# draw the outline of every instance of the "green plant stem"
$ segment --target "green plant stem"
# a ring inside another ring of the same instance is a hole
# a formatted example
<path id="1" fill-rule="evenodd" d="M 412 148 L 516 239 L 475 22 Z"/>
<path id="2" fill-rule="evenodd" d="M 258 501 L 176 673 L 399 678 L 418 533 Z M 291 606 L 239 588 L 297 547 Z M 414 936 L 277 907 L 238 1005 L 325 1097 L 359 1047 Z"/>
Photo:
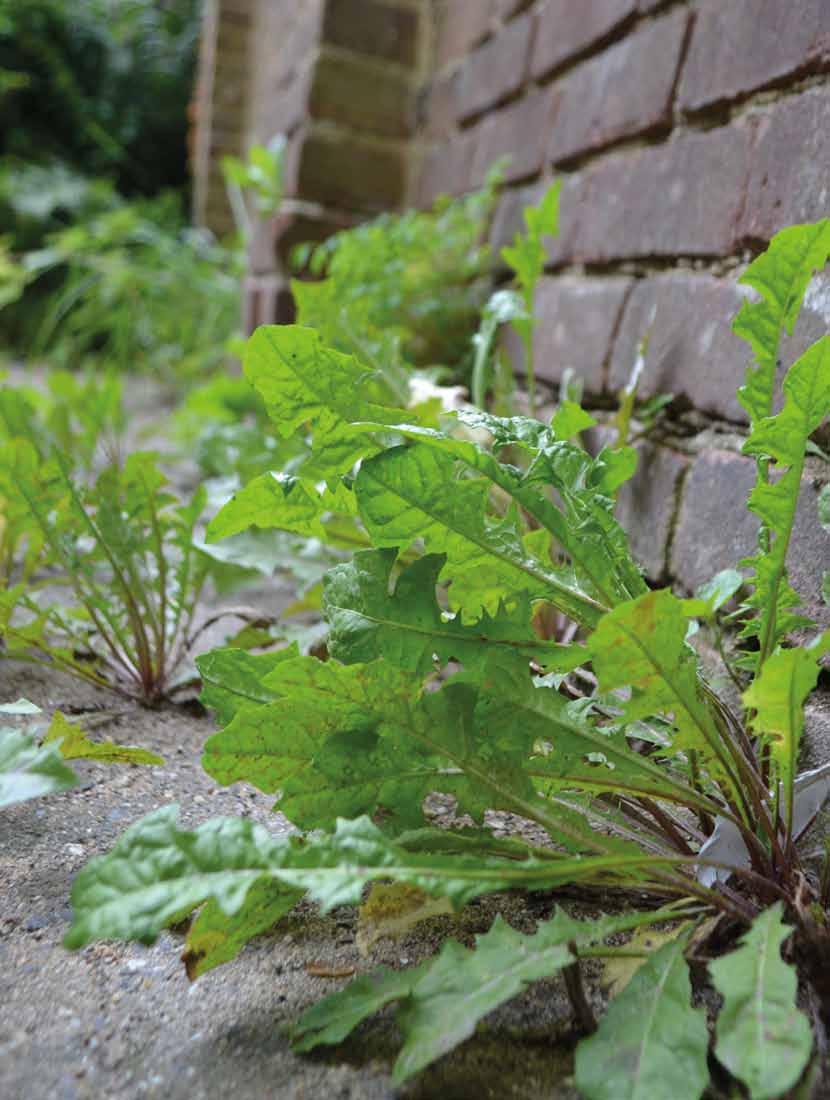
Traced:
<path id="1" fill-rule="evenodd" d="M 764 664 L 773 651 L 776 641 L 776 628 L 779 592 L 784 577 L 786 562 L 799 496 L 797 492 L 791 494 L 785 528 L 786 534 L 775 539 L 769 551 L 773 559 L 772 579 L 770 585 L 771 592 L 769 610 L 760 639 L 760 645 L 757 666 L 758 674 L 762 669 Z M 806 455 L 803 453 L 790 469 L 789 473 L 796 485 L 800 486 L 804 468 Z M 791 813 L 790 818 L 788 829 L 791 829 Z M 787 804 L 791 806 L 792 801 L 790 797 Z"/>
<path id="2" fill-rule="evenodd" d="M 529 326 L 528 334 L 522 333 L 522 339 L 525 356 L 525 363 L 527 384 L 528 414 L 531 418 L 536 419 L 536 397 L 533 331 L 532 326 Z M 528 303 L 526 295 L 526 307 L 528 316 L 532 316 L 533 306 L 532 296 Z"/>

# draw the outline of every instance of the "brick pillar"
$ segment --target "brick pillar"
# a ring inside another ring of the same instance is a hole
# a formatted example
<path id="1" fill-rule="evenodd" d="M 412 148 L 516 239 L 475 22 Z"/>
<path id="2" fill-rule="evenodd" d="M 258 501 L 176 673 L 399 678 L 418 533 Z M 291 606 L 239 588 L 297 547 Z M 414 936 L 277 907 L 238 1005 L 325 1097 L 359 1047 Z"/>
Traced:
<path id="1" fill-rule="evenodd" d="M 195 224 L 208 227 L 220 237 L 232 231 L 234 225 L 224 186 L 220 164 L 222 157 L 229 154 L 242 155 L 247 145 L 251 40 L 258 0 L 207 0 L 200 44 L 197 82 L 192 107 L 191 151 L 194 182 L 193 197 L 193 215 Z"/>
<path id="2" fill-rule="evenodd" d="M 421 12 L 424 0 L 235 0 L 210 0 L 203 39 L 204 76 L 200 82 L 200 106 L 197 122 L 196 214 L 213 229 L 225 227 L 218 213 L 223 207 L 216 195 L 215 157 L 227 152 L 243 152 L 255 142 L 265 143 L 281 132 L 289 139 L 286 172 L 287 213 L 258 226 L 251 246 L 245 288 L 245 325 L 287 317 L 285 262 L 291 246 L 299 241 L 324 239 L 332 232 L 379 211 L 400 207 L 408 195 L 411 139 L 414 132 L 424 28 Z M 247 6 L 244 57 L 249 79 L 231 86 L 242 89 L 233 126 L 223 125 L 217 105 L 233 93 L 223 85 L 239 56 L 238 43 L 224 5 Z M 203 151 L 206 144 L 213 151 L 214 161 Z"/>

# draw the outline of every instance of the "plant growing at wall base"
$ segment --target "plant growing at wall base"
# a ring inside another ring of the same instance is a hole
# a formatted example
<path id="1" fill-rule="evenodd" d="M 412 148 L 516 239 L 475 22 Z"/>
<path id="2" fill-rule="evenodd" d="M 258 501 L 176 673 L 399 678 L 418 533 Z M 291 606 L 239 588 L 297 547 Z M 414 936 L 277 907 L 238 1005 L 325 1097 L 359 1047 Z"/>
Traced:
<path id="1" fill-rule="evenodd" d="M 482 189 L 460 199 L 440 198 L 431 210 L 383 215 L 369 223 L 338 233 L 312 250 L 304 246 L 296 255 L 319 281 L 293 280 L 292 290 L 297 306 L 299 324 L 315 327 L 326 344 L 357 357 L 376 373 L 376 384 L 386 386 L 393 401 L 404 402 L 406 373 L 414 367 L 444 366 L 463 378 L 469 373 L 469 343 L 488 290 L 491 255 L 486 239 L 502 175 L 496 166 Z"/>
<path id="2" fill-rule="evenodd" d="M 269 794 L 308 838 L 275 838 L 248 820 L 222 819 L 185 831 L 169 807 L 132 826 L 110 854 L 90 863 L 75 881 L 69 947 L 112 936 L 151 942 L 167 924 L 202 905 L 188 936 L 189 972 L 194 976 L 229 958 L 306 894 L 325 908 L 359 902 L 365 886 L 380 879 L 405 884 L 458 905 L 498 889 L 599 888 L 607 906 L 617 890 L 651 899 L 644 911 L 578 922 L 559 912 L 526 937 L 497 922 L 471 952 L 452 942 L 414 971 L 369 974 L 306 1013 L 297 1029 L 299 1049 L 338 1042 L 364 1017 L 398 1000 L 404 1044 L 394 1074 L 402 1081 L 467 1037 L 481 1017 L 532 981 L 562 971 L 582 1027 L 592 1026 L 581 989 L 580 959 L 618 953 L 606 939 L 649 922 L 674 920 L 678 934 L 649 956 L 576 1057 L 576 1084 L 587 1100 L 697 1100 L 708 1083 L 706 1012 L 693 1004 L 688 954 L 705 963 L 724 1001 L 715 1025 L 714 1057 L 756 1099 L 781 1095 L 796 1084 L 812 1054 L 811 1027 L 796 1002 L 796 971 L 780 952 L 787 941 L 822 1027 L 830 1020 L 828 896 L 797 848 L 830 786 L 829 769 L 798 775 L 804 701 L 815 684 L 830 634 L 789 647 L 796 597 L 786 580 L 786 559 L 806 442 L 830 410 L 830 336 L 817 341 L 787 372 L 782 410 L 774 415 L 771 373 L 781 329 L 791 328 L 811 274 L 830 256 L 830 221 L 785 230 L 745 274 L 761 295 L 735 322 L 757 356 L 743 393 L 753 420 L 745 451 L 759 457 L 759 483 L 749 501 L 762 523 L 761 547 L 751 562 L 748 636 L 759 638 L 740 712 L 715 695 L 689 642 L 696 623 L 713 619 L 739 585 L 733 573 L 690 600 L 647 588 L 613 513 L 613 494 L 635 467 L 631 450 L 604 450 L 594 458 L 569 440 L 585 426 L 585 412 L 567 404 L 548 423 L 464 409 L 437 428 L 383 400 L 370 369 L 301 328 L 262 328 L 250 341 L 244 369 L 284 436 L 311 428 L 310 453 L 291 478 L 252 482 L 215 520 L 324 532 L 332 514 L 355 514 L 372 545 L 326 575 L 324 607 L 330 630 L 327 663 L 286 650 L 261 656 L 221 649 L 200 660 L 205 699 L 223 727 L 206 745 L 203 765 L 219 783 L 247 780 Z M 566 646 L 539 637 L 534 616 L 550 605 L 578 622 L 582 637 Z M 498 838 L 486 826 L 490 810 L 507 811 L 542 828 L 546 843 Z M 450 796 L 475 826 L 433 829 L 424 799 L 435 790 Z"/>

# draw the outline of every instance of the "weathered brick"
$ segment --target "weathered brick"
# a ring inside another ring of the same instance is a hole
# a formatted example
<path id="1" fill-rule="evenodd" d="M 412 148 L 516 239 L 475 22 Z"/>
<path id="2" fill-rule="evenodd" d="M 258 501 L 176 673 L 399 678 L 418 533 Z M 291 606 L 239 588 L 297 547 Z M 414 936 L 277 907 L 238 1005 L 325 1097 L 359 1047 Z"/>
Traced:
<path id="1" fill-rule="evenodd" d="M 830 331 L 830 268 L 815 275 L 808 286 L 799 316 L 792 335 L 784 335 L 780 346 L 779 357 L 782 373 L 815 342 Z"/>
<path id="2" fill-rule="evenodd" d="M 459 195 L 470 189 L 471 185 L 473 157 L 475 153 L 475 140 L 473 135 L 463 135 L 434 147 L 425 155 L 418 174 L 417 200 L 419 206 L 429 206 L 440 194 Z"/>
<path id="3" fill-rule="evenodd" d="M 638 466 L 634 477 L 620 488 L 616 515 L 628 535 L 632 553 L 643 568 L 649 580 L 656 583 L 665 579 L 667 556 L 681 478 L 688 466 L 689 459 L 665 447 L 646 443 L 638 446 Z"/>
<path id="4" fill-rule="evenodd" d="M 750 458 L 730 452 L 712 450 L 701 453 L 695 460 L 684 487 L 672 551 L 672 572 L 683 587 L 691 591 L 721 569 L 733 567 L 744 557 L 755 551 L 759 519 L 745 507 L 747 498 L 755 482 L 755 462 Z M 829 613 L 819 603 L 822 575 L 830 559 L 830 535 L 822 529 L 817 520 L 817 504 L 821 483 L 812 467 L 803 481 L 788 556 L 790 582 L 803 599 L 805 611 L 823 624 Z"/>
<path id="5" fill-rule="evenodd" d="M 260 219 L 253 225 L 247 251 L 247 275 L 252 276 L 257 276 L 274 272 L 275 266 L 276 238 L 278 223 L 274 218 Z"/>
<path id="6" fill-rule="evenodd" d="M 689 255 L 723 255 L 732 252 L 736 227 L 742 207 L 749 162 L 749 139 L 746 131 L 738 125 L 704 133 L 687 134 L 658 147 L 640 149 L 604 159 L 588 171 L 590 217 L 581 216 L 573 252 L 578 260 L 597 261 L 636 257 Z"/>
<path id="7" fill-rule="evenodd" d="M 556 114 L 551 142 L 551 158 L 556 164 L 621 139 L 670 123 L 672 98 L 689 17 L 686 11 L 678 11 L 649 25 L 575 69 L 563 82 L 561 100 Z"/>
<path id="8" fill-rule="evenodd" d="M 830 61 L 830 21 L 827 0 L 742 0 L 701 0 L 680 90 L 680 103 L 685 110 L 697 110 L 717 102 L 731 100 L 815 65 Z"/>
<path id="9" fill-rule="evenodd" d="M 458 118 L 463 121 L 476 115 L 518 91 L 524 81 L 530 47 L 533 25 L 532 15 L 527 14 L 511 23 L 469 56 L 465 61 L 461 70 L 458 88 Z"/>
<path id="10" fill-rule="evenodd" d="M 312 65 L 307 65 L 303 71 L 297 73 L 287 86 L 261 90 L 269 93 L 255 96 L 253 104 L 253 116 L 252 120 L 255 133 L 261 141 L 267 142 L 275 134 L 291 135 L 307 118 L 309 91 L 313 75 Z"/>
<path id="11" fill-rule="evenodd" d="M 309 110 L 313 118 L 329 120 L 361 131 L 387 137 L 405 137 L 412 132 L 414 124 L 414 92 L 401 70 L 369 64 L 361 56 L 322 51 L 317 58 L 309 100 Z"/>
<path id="12" fill-rule="evenodd" d="M 541 12 L 531 62 L 531 73 L 534 78 L 543 77 L 573 57 L 578 55 L 602 39 L 636 12 L 637 0 L 549 0 Z"/>
<path id="13" fill-rule="evenodd" d="M 323 6 L 321 0 L 308 0 L 298 11 L 291 25 L 282 34 L 277 23 L 278 14 L 273 5 L 260 4 L 260 18 L 265 18 L 268 23 L 257 27 L 257 40 L 254 44 L 259 71 L 266 65 L 284 81 L 289 80 L 297 69 L 305 63 L 310 52 L 318 46 L 322 32 Z"/>
<path id="14" fill-rule="evenodd" d="M 317 244 L 346 229 L 353 227 L 360 219 L 360 215 L 350 215 L 343 212 L 328 213 L 324 216 L 313 216 L 309 213 L 305 214 L 284 215 L 278 218 L 275 231 L 276 241 L 277 267 L 294 273 L 291 253 L 296 246 L 302 244 Z M 310 274 L 305 270 L 300 276 Z"/>
<path id="15" fill-rule="evenodd" d="M 741 303 L 743 296 L 734 282 L 702 274 L 676 272 L 640 281 L 629 299 L 615 346 L 610 375 L 611 389 L 617 393 L 628 380 L 642 341 L 648 337 L 646 361 L 639 387 L 640 396 L 649 397 L 659 393 L 672 393 L 702 411 L 736 421 L 745 421 L 745 416 L 734 394 L 743 379 L 748 356 L 745 346 L 731 333 L 731 322 Z"/>
<path id="16" fill-rule="evenodd" d="M 559 233 L 556 238 L 548 239 L 546 246 L 548 264 L 556 266 L 574 260 L 583 221 L 594 215 L 590 203 L 589 174 L 585 171 L 565 174 L 559 177 L 561 181 L 559 225 Z"/>
<path id="17" fill-rule="evenodd" d="M 242 300 L 242 323 L 245 334 L 250 335 L 258 325 L 278 323 L 293 323 L 295 312 L 289 286 L 287 281 L 282 275 L 251 275 L 244 280 Z"/>
<path id="18" fill-rule="evenodd" d="M 499 19 L 506 21 L 531 5 L 532 0 L 495 0 L 495 12 Z"/>
<path id="19" fill-rule="evenodd" d="M 473 3 L 460 3 L 456 0 L 444 0 L 437 6 L 436 17 L 436 68 L 439 72 L 447 65 L 466 55 L 472 47 L 479 43 L 491 29 L 493 10 L 492 0 L 477 0 Z"/>
<path id="20" fill-rule="evenodd" d="M 732 280 L 682 271 L 662 275 L 638 282 L 627 303 L 611 361 L 610 386 L 615 393 L 626 383 L 644 336 L 649 336 L 645 367 L 638 390 L 643 398 L 670 392 L 704 413 L 746 424 L 747 416 L 737 399 L 737 389 L 742 384 L 751 355 L 749 349 L 731 330 L 733 319 L 749 291 Z M 780 382 L 788 366 L 830 328 L 830 275 L 818 275 L 811 281 L 794 333 L 783 338 L 780 351 Z M 780 406 L 780 393 L 775 408 Z"/>
<path id="21" fill-rule="evenodd" d="M 826 217 L 830 211 L 830 142 L 826 139 L 830 125 L 830 90 L 822 88 L 809 91 L 761 111 L 756 116 L 757 131 L 751 162 L 751 168 L 741 228 L 741 237 L 765 241 L 785 226 Z"/>
<path id="22" fill-rule="evenodd" d="M 473 172 L 474 185 L 481 183 L 492 165 L 502 157 L 509 156 L 510 160 L 505 169 L 505 181 L 511 183 L 534 175 L 541 169 L 549 136 L 550 120 L 555 100 L 550 88 L 529 92 L 525 97 L 492 114 L 487 115 L 475 130 L 478 136 Z"/>
<path id="23" fill-rule="evenodd" d="M 558 383 L 568 368 L 581 379 L 588 393 L 599 394 L 604 390 L 604 373 L 611 351 L 612 340 L 626 296 L 633 280 L 625 278 L 582 279 L 569 277 L 548 277 L 541 279 L 536 292 L 535 312 L 537 323 L 534 334 L 534 359 L 537 376 Z"/>
<path id="24" fill-rule="evenodd" d="M 327 0 L 322 37 L 325 42 L 359 53 L 371 55 L 409 67 L 416 65 L 418 52 L 418 12 L 412 9 L 396 7 L 370 0 Z"/>
<path id="25" fill-rule="evenodd" d="M 808 461 L 807 473 L 802 482 L 802 488 L 792 533 L 787 562 L 790 582 L 803 601 L 803 611 L 823 628 L 830 626 L 830 611 L 820 598 L 823 575 L 830 566 L 830 534 L 823 529 L 817 519 L 818 499 L 827 475 L 824 463 Z"/>
<path id="26" fill-rule="evenodd" d="M 457 98 L 458 71 L 455 71 L 433 78 L 425 93 L 423 108 L 424 122 L 424 135 L 428 138 L 442 138 L 447 136 L 454 127 Z"/>
<path id="27" fill-rule="evenodd" d="M 696 458 L 685 482 L 671 553 L 671 571 L 681 586 L 691 592 L 722 569 L 735 567 L 741 559 L 752 552 L 757 542 L 758 520 L 746 507 L 746 500 L 755 480 L 755 461 L 735 453 L 709 449 Z"/>
<path id="28" fill-rule="evenodd" d="M 304 140 L 299 162 L 297 192 L 303 199 L 365 210 L 387 209 L 398 205 L 404 197 L 406 184 L 406 157 L 403 148 L 357 138 L 353 135 L 314 128 Z"/>
<path id="29" fill-rule="evenodd" d="M 498 260 L 498 254 L 501 249 L 512 242 L 517 232 L 524 229 L 523 211 L 526 207 L 537 204 L 549 185 L 548 180 L 523 187 L 505 189 L 500 196 L 491 227 L 490 244 Z"/>

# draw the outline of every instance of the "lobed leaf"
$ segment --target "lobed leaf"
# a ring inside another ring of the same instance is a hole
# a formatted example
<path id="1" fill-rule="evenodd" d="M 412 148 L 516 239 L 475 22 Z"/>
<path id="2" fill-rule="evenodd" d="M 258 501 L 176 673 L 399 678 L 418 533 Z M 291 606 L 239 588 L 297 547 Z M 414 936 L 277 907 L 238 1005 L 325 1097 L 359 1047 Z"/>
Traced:
<path id="1" fill-rule="evenodd" d="M 751 724 L 753 731 L 769 744 L 772 758 L 777 763 L 778 773 L 783 788 L 788 829 L 792 828 L 794 788 L 799 752 L 804 725 L 804 702 L 815 686 L 819 670 L 819 659 L 830 645 L 830 635 L 826 635 L 810 648 L 797 648 L 777 651 L 769 658 L 743 697 L 744 704 L 753 714 Z"/>
<path id="2" fill-rule="evenodd" d="M 324 578 L 324 612 L 329 625 L 329 653 L 343 663 L 367 663 L 381 657 L 389 663 L 423 677 L 451 660 L 459 661 L 469 670 L 481 667 L 491 651 L 515 654 L 527 663 L 533 661 L 547 670 L 568 671 L 585 660 L 584 648 L 541 641 L 531 627 L 532 610 L 528 599 L 519 600 L 512 614 L 501 607 L 493 617 L 485 612 L 477 622 L 463 623 L 459 615 L 451 616 L 441 610 L 436 599 L 436 588 L 446 560 L 444 555 L 425 555 L 403 570 L 392 585 L 397 552 L 393 549 L 358 552 L 351 562 L 332 568 Z"/>
<path id="3" fill-rule="evenodd" d="M 691 983 L 683 954 L 688 936 L 663 946 L 639 969 L 621 994 L 613 1000 L 595 1035 L 583 1040 L 576 1050 L 575 1081 L 585 1100 L 699 1100 L 709 1079 L 707 1064 L 708 1035 L 705 1010 L 691 1006 Z"/>
<path id="4" fill-rule="evenodd" d="M 753 426 L 772 412 L 781 331 L 792 332 L 808 285 L 814 271 L 823 268 L 830 254 L 830 220 L 823 219 L 815 223 L 788 227 L 774 236 L 765 252 L 753 261 L 741 277 L 740 282 L 753 288 L 761 296 L 759 301 L 745 301 L 733 323 L 733 331 L 750 345 L 756 358 L 756 365 L 748 369 L 745 383 L 738 393 L 739 400 L 748 413 Z"/>
<path id="5" fill-rule="evenodd" d="M 540 924 L 532 936 L 515 931 L 499 916 L 486 934 L 477 937 L 474 951 L 448 940 L 437 957 L 412 970 L 400 972 L 384 970 L 362 977 L 313 1006 L 301 1018 L 295 1030 L 295 1049 L 306 1051 L 320 1045 L 339 1043 L 356 1025 L 392 1001 L 401 1001 L 398 1021 L 405 1041 L 394 1068 L 395 1081 L 402 1083 L 471 1036 L 482 1018 L 520 993 L 529 983 L 549 977 L 576 961 L 579 949 L 658 917 L 634 913 L 579 922 L 557 908 L 553 918 Z"/>
<path id="6" fill-rule="evenodd" d="M 215 710 L 220 723 L 228 725 L 241 707 L 248 705 L 255 706 L 272 702 L 278 695 L 264 686 L 263 679 L 283 661 L 295 659 L 300 655 L 297 646 L 293 644 L 284 649 L 255 654 L 242 649 L 232 648 L 215 649 L 197 658 L 196 663 L 202 682 L 201 702 L 207 707 Z"/>
<path id="7" fill-rule="evenodd" d="M 353 494 L 341 481 L 336 482 L 335 489 L 320 488 L 310 480 L 268 472 L 255 478 L 233 495 L 208 525 L 206 538 L 210 542 L 238 534 L 252 527 L 263 529 L 276 528 L 306 536 L 326 539 L 327 535 L 324 518 L 331 513 L 347 516 L 355 515 L 356 509 Z"/>
<path id="8" fill-rule="evenodd" d="M 743 630 L 743 636 L 758 636 L 759 642 L 758 667 L 762 666 L 785 635 L 807 621 L 791 611 L 801 602 L 787 580 L 786 560 L 799 497 L 808 438 L 824 420 L 830 407 L 830 337 L 824 337 L 811 347 L 789 370 L 783 384 L 785 402 L 779 415 L 766 417 L 757 422 L 744 447 L 745 452 L 775 463 L 772 482 L 761 477 L 749 498 L 748 507 L 761 519 L 766 541 L 755 555 L 741 563 L 752 569 L 753 592 L 747 604 L 759 613 Z"/>
<path id="9" fill-rule="evenodd" d="M 378 402 L 373 391 L 373 374 L 353 357 L 324 346 L 314 329 L 292 326 L 261 326 L 248 341 L 244 365 L 245 374 L 262 398 L 279 434 L 287 438 L 308 424 L 313 424 L 313 454 L 304 466 L 306 472 L 327 477 L 346 472 L 360 459 L 379 449 L 365 434 L 352 429 L 351 424 L 361 421 L 389 424 L 406 421 L 408 415 L 404 409 L 393 409 Z"/>
<path id="10" fill-rule="evenodd" d="M 670 714 L 676 731 L 671 747 L 673 752 L 688 749 L 696 750 L 722 777 L 731 781 L 730 751 L 699 691 L 696 656 L 686 642 L 688 620 L 683 602 L 668 590 L 658 590 L 619 606 L 605 616 L 588 642 L 601 690 L 607 692 L 633 688 L 630 700 L 625 706 L 626 721 L 632 721 L 660 713 Z"/>
<path id="11" fill-rule="evenodd" d="M 457 908 L 483 893 L 513 888 L 545 889 L 572 879 L 587 878 L 617 866 L 618 859 L 543 858 L 505 859 L 453 853 L 412 852 L 388 839 L 366 816 L 352 821 L 338 820 L 334 834 L 314 836 L 305 841 L 292 836 L 274 837 L 261 825 L 243 818 L 217 818 L 189 831 L 178 826 L 178 806 L 170 805 L 148 814 L 125 831 L 110 853 L 91 860 L 76 877 L 72 890 L 73 922 L 65 938 L 66 947 L 79 948 L 97 939 L 122 939 L 153 943 L 162 930 L 211 898 L 228 917 L 241 913 L 251 888 L 272 880 L 297 891 L 304 891 L 326 911 L 340 905 L 359 903 L 365 885 L 380 880 L 409 883 L 434 896 L 445 897 Z"/>
<path id="12" fill-rule="evenodd" d="M 783 905 L 777 902 L 758 916 L 735 950 L 709 964 L 714 985 L 723 997 L 723 1005 L 718 1017 L 715 1054 L 725 1067 L 747 1087 L 752 1100 L 771 1100 L 784 1094 L 796 1084 L 810 1059 L 813 1043 L 811 1024 L 796 1006 L 797 976 L 794 968 L 781 959 L 781 946 L 793 930 L 783 922 Z"/>

